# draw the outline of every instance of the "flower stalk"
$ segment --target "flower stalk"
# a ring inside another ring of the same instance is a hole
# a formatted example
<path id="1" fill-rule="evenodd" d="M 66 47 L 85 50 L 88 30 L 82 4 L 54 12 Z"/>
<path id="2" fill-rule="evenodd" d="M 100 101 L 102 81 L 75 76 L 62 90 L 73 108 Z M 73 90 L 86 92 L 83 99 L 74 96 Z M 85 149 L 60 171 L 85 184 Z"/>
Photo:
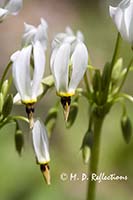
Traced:
<path id="1" fill-rule="evenodd" d="M 91 154 L 89 169 L 89 179 L 87 192 L 87 196 L 86 200 L 94 200 L 95 198 L 96 185 L 96 181 L 91 180 L 92 175 L 93 173 L 97 174 L 98 170 L 99 157 L 100 149 L 100 145 L 101 131 L 104 119 L 104 117 L 102 118 L 95 116 L 94 119 L 94 132 L 93 145 L 91 150 Z"/>

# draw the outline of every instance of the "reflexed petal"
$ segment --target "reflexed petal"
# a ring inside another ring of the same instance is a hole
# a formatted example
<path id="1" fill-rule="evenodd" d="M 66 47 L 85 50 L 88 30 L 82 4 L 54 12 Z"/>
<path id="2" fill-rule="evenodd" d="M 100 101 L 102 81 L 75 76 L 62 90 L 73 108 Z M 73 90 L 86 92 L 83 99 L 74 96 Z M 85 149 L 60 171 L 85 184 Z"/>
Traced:
<path id="1" fill-rule="evenodd" d="M 70 52 L 70 45 L 67 43 L 62 44 L 61 46 L 58 50 L 55 57 L 54 62 L 54 66 L 51 68 L 54 75 L 56 88 L 58 92 L 61 91 L 65 91 L 63 92 L 67 91 L 68 87 L 68 68 Z"/>
<path id="2" fill-rule="evenodd" d="M 24 23 L 24 30 L 25 28 L 24 33 L 22 39 L 22 46 L 25 46 L 29 44 L 33 41 L 34 41 L 34 37 L 37 31 L 35 27 L 32 25 L 30 25 L 26 23 Z"/>
<path id="3" fill-rule="evenodd" d="M 18 13 L 22 6 L 22 0 L 10 0 L 5 7 L 5 9 L 7 9 L 10 13 L 14 14 L 14 15 Z"/>
<path id="4" fill-rule="evenodd" d="M 44 50 L 46 50 L 47 46 L 47 38 L 48 38 L 47 34 L 47 30 L 48 26 L 45 20 L 41 18 L 41 23 L 36 29 L 36 27 L 25 23 L 25 25 L 24 23 L 25 29 L 24 34 L 22 40 L 22 44 L 23 46 L 29 44 L 37 42 L 35 41 L 40 41 L 41 44 Z"/>
<path id="5" fill-rule="evenodd" d="M 12 54 L 10 58 L 13 63 L 15 60 L 16 60 L 20 53 L 20 51 L 16 51 L 16 52 Z"/>
<path id="6" fill-rule="evenodd" d="M 8 14 L 8 10 L 0 8 L 0 21 L 2 21 L 4 17 L 6 17 Z"/>
<path id="7" fill-rule="evenodd" d="M 77 31 L 77 37 L 79 40 L 83 42 L 84 41 L 84 37 L 81 31 Z"/>
<path id="8" fill-rule="evenodd" d="M 81 80 L 82 79 L 87 67 L 88 61 L 88 52 L 86 46 L 81 42 L 79 42 L 76 47 L 74 53 L 73 53 L 71 58 L 72 64 L 72 73 L 69 86 L 69 92 L 75 91 L 75 89 L 76 89 L 78 85 Z"/>
<path id="9" fill-rule="evenodd" d="M 38 162 L 40 164 L 44 164 L 50 161 L 49 151 L 49 147 L 47 135 L 46 130 L 44 126 L 43 122 L 42 122 L 39 120 L 37 120 L 34 124 L 34 126 L 32 132 L 33 145 L 35 154 Z"/>
<path id="10" fill-rule="evenodd" d="M 35 36 L 35 41 L 39 40 L 41 43 L 44 49 L 45 51 L 47 47 L 47 38 L 48 38 L 47 34 L 47 30 L 48 26 L 46 21 L 42 18 L 41 19 L 41 24 L 38 26 L 36 35 Z"/>
<path id="11" fill-rule="evenodd" d="M 32 87 L 32 91 L 33 99 L 35 96 L 36 98 L 40 87 L 41 81 L 43 77 L 45 69 L 45 56 L 42 46 L 38 40 L 34 45 L 33 51 L 34 61 L 34 70 Z"/>
<path id="12" fill-rule="evenodd" d="M 66 30 L 67 35 L 74 35 L 73 30 L 68 26 L 67 25 Z"/>
<path id="13" fill-rule="evenodd" d="M 54 65 L 54 61 L 58 50 L 60 48 L 54 48 L 54 49 L 51 55 L 50 62 L 51 71 L 54 73 L 54 68 L 53 70 Z"/>
<path id="14" fill-rule="evenodd" d="M 119 32 L 120 32 L 122 26 L 123 20 L 122 22 L 123 18 L 123 13 L 121 9 L 120 8 L 116 8 L 111 6 L 109 8 L 110 15 L 112 18 L 117 27 Z"/>
<path id="15" fill-rule="evenodd" d="M 19 53 L 17 57 L 13 63 L 12 72 L 14 83 L 20 95 L 22 100 L 26 100 L 30 98 L 31 96 L 31 86 L 30 69 L 30 58 L 31 54 L 32 46 L 28 46 L 28 47 L 22 49 Z"/>
<path id="16" fill-rule="evenodd" d="M 133 43 L 133 30 L 132 26 L 133 22 L 133 0 L 124 0 L 122 1 L 121 1 L 119 5 L 116 7 L 115 8 L 110 6 L 109 9 L 110 13 L 110 17 L 111 16 L 113 20 L 116 25 L 116 26 L 122 37 L 124 39 L 131 43 Z"/>
<path id="17" fill-rule="evenodd" d="M 16 104 L 21 105 L 22 104 L 21 99 L 21 97 L 19 93 L 18 93 L 14 96 L 13 101 L 13 103 Z"/>
<path id="18" fill-rule="evenodd" d="M 126 9 L 125 10 L 124 15 L 125 23 L 125 27 L 127 31 L 127 39 L 129 42 L 133 42 L 133 2 L 129 4 L 131 5 Z"/>

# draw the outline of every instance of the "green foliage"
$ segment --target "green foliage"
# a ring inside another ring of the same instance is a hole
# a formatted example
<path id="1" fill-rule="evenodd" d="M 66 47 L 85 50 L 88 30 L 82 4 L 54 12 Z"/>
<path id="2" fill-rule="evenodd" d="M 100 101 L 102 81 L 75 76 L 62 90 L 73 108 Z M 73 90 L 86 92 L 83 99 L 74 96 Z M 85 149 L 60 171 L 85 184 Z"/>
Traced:
<path id="1" fill-rule="evenodd" d="M 11 113 L 13 105 L 13 95 L 11 94 L 9 94 L 6 99 L 4 103 L 2 113 L 4 118 L 5 118 Z"/>

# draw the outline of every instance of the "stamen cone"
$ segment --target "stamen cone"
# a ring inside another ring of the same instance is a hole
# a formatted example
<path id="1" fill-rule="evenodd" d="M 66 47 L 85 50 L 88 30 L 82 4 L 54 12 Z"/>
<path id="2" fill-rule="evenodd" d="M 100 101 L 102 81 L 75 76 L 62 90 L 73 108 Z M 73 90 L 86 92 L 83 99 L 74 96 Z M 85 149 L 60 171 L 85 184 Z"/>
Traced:
<path id="1" fill-rule="evenodd" d="M 50 171 L 49 166 L 48 164 L 41 164 L 40 167 L 42 173 L 45 180 L 48 185 L 52 184 L 51 183 Z"/>
<path id="2" fill-rule="evenodd" d="M 32 129 L 34 125 L 34 119 L 33 115 L 34 111 L 34 104 L 27 104 L 26 107 L 26 112 L 28 116 L 30 129 Z"/>
<path id="3" fill-rule="evenodd" d="M 70 110 L 70 104 L 69 106 L 67 101 L 66 104 L 64 108 L 64 117 L 66 122 L 67 122 Z"/>
<path id="4" fill-rule="evenodd" d="M 68 97 L 61 97 L 61 103 L 63 107 L 64 111 L 64 117 L 66 122 L 67 122 L 70 110 L 71 97 L 70 96 Z"/>

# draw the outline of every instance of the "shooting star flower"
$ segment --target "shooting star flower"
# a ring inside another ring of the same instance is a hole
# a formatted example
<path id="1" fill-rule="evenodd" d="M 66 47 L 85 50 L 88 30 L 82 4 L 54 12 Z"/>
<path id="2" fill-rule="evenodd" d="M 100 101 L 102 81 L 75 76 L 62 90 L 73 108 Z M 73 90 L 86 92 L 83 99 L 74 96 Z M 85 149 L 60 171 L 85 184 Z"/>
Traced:
<path id="1" fill-rule="evenodd" d="M 31 123 L 30 124 L 31 129 L 33 125 L 33 119 L 34 105 L 37 101 L 37 97 L 38 97 L 40 93 L 41 83 L 44 74 L 45 68 L 45 55 L 42 46 L 39 41 L 36 41 L 35 44 L 27 46 L 20 51 L 18 51 L 14 54 L 11 57 L 12 63 L 13 61 L 12 70 L 13 80 L 16 88 L 20 96 L 21 100 L 22 103 L 26 105 L 26 110 Z M 33 57 L 34 65 L 33 73 L 32 76 L 30 72 L 31 68 L 31 64 L 30 62 L 32 57 Z M 33 50 L 33 54 L 32 52 Z"/>
<path id="2" fill-rule="evenodd" d="M 40 166 L 41 172 L 42 172 L 47 184 L 49 185 L 50 183 L 50 175 L 49 164 L 50 160 L 49 149 L 49 144 L 47 135 L 46 130 L 42 121 L 38 120 L 36 120 L 34 124 L 33 131 L 32 129 L 32 134 L 33 146 L 37 162 Z"/>
<path id="3" fill-rule="evenodd" d="M 109 9 L 110 15 L 114 22 L 123 39 L 127 41 L 133 45 L 133 0 L 124 0 L 120 2 L 117 7 L 114 7 L 110 6 Z"/>
<path id="4" fill-rule="evenodd" d="M 53 45 L 53 49 L 51 57 L 51 70 L 54 78 L 56 90 L 57 90 L 57 95 L 61 97 L 61 102 L 63 106 L 64 110 L 65 120 L 67 121 L 68 116 L 70 108 L 70 106 L 71 96 L 75 95 L 76 88 L 83 77 L 85 72 L 87 68 L 88 60 L 88 52 L 86 47 L 81 38 L 81 34 L 80 32 L 80 37 L 74 36 L 71 31 L 70 35 L 70 31 L 69 29 L 69 34 L 67 33 L 62 33 L 57 35 L 54 40 L 52 44 Z"/>

